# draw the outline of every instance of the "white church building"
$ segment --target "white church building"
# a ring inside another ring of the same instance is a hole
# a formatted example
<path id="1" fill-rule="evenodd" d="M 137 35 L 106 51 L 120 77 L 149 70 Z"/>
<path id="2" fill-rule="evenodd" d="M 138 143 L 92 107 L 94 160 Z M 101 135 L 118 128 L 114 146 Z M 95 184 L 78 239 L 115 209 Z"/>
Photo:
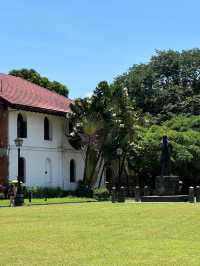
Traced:
<path id="1" fill-rule="evenodd" d="M 84 163 L 81 151 L 76 150 L 69 144 L 67 136 L 68 132 L 68 124 L 67 115 L 70 111 L 71 100 L 54 92 L 48 90 L 18 77 L 4 74 L 0 74 L 0 184 L 5 182 L 8 179 L 16 179 L 18 172 L 18 159 L 17 148 L 14 141 L 17 137 L 23 138 L 23 144 L 21 149 L 20 164 L 20 175 L 26 185 L 30 187 L 34 186 L 43 187 L 60 187 L 66 190 L 73 190 L 77 187 L 77 182 L 83 178 Z"/>

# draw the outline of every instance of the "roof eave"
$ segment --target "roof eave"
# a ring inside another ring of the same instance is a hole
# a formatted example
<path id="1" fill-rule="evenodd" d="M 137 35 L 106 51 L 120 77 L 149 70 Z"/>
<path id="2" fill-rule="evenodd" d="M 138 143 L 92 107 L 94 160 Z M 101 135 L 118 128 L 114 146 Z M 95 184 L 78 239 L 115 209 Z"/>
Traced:
<path id="1" fill-rule="evenodd" d="M 9 103 L 9 107 L 11 107 L 11 108 L 20 110 L 29 111 L 41 113 L 56 115 L 61 116 L 66 116 L 66 113 L 70 113 L 71 112 L 70 110 L 65 112 L 64 111 L 60 111 L 48 109 L 36 107 L 27 106 L 18 104 L 13 104 Z"/>

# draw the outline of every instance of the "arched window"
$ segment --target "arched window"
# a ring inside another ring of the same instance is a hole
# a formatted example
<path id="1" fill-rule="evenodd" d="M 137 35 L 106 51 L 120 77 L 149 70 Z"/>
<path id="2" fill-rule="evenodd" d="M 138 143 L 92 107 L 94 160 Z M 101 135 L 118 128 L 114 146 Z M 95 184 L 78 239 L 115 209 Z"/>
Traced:
<path id="1" fill-rule="evenodd" d="M 76 180 L 76 171 L 75 166 L 75 162 L 72 158 L 72 160 L 70 160 L 70 183 L 74 183 Z"/>
<path id="2" fill-rule="evenodd" d="M 27 122 L 23 116 L 21 115 L 23 114 L 18 114 L 17 121 L 17 136 L 20 138 L 27 138 Z"/>
<path id="3" fill-rule="evenodd" d="M 24 184 L 26 181 L 25 175 L 26 167 L 26 163 L 24 158 L 22 157 L 20 157 L 19 162 L 19 173 L 20 179 Z"/>
<path id="4" fill-rule="evenodd" d="M 46 117 L 45 116 L 44 123 L 44 140 L 50 140 L 50 128 L 49 119 Z"/>

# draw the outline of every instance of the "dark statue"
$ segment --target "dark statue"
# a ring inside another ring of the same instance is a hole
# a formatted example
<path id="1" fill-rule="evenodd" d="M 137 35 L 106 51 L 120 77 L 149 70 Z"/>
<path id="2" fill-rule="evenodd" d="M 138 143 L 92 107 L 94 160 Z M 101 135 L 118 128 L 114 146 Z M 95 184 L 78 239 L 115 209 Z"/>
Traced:
<path id="1" fill-rule="evenodd" d="M 160 164 L 161 170 L 161 175 L 155 177 L 155 190 L 153 191 L 153 195 L 148 195 L 147 190 L 148 189 L 144 189 L 144 196 L 142 197 L 142 201 L 146 201 L 165 202 L 172 201 L 170 202 L 177 201 L 183 201 L 187 200 L 188 196 L 178 194 L 181 193 L 182 185 L 183 184 L 179 182 L 179 177 L 175 175 L 172 175 L 171 170 L 171 157 L 173 149 L 172 145 L 168 139 L 167 135 L 163 136 L 162 142 L 160 146 L 161 150 Z"/>
<path id="2" fill-rule="evenodd" d="M 164 135 L 162 140 L 161 147 L 161 155 L 160 159 L 161 169 L 161 175 L 156 177 L 155 180 L 155 187 L 157 195 L 165 196 L 168 195 L 177 195 L 179 187 L 179 177 L 171 174 L 171 162 L 172 146 L 166 135 Z"/>
<path id="3" fill-rule="evenodd" d="M 167 136 L 165 136 L 167 135 L 163 136 L 162 144 L 161 145 L 161 156 L 160 160 L 161 164 L 161 176 L 169 176 L 171 171 L 170 167 L 171 157 L 172 150 L 172 146 L 169 141 Z"/>

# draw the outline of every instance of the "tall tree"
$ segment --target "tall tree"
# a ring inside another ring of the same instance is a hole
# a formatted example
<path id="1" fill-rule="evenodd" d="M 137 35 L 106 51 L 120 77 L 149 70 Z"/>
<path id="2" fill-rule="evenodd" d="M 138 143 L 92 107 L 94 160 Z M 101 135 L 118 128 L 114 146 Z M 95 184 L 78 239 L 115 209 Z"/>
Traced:
<path id="1" fill-rule="evenodd" d="M 139 113 L 137 112 L 133 103 L 128 97 L 127 93 L 127 89 L 122 89 L 116 90 L 109 86 L 107 82 L 103 81 L 98 84 L 92 97 L 88 99 L 77 100 L 72 107 L 73 113 L 71 114 L 71 118 L 75 126 L 70 139 L 71 143 L 78 141 L 83 150 L 85 157 L 85 161 L 84 182 L 90 187 L 96 183 L 97 179 L 102 172 L 107 163 L 116 161 L 117 157 L 116 152 L 118 148 L 122 149 L 120 169 L 120 173 L 116 173 L 122 175 L 128 154 L 129 147 L 133 144 L 139 121 Z"/>
<path id="2" fill-rule="evenodd" d="M 24 79 L 34 83 L 45 88 L 49 89 L 49 90 L 57 92 L 57 93 L 67 97 L 69 92 L 67 86 L 64 85 L 56 81 L 51 81 L 46 77 L 42 77 L 38 72 L 33 69 L 24 69 L 14 70 L 16 69 L 9 71 L 9 74 L 15 76 L 20 77 Z"/>
<path id="3" fill-rule="evenodd" d="M 184 183 L 186 191 L 190 185 L 200 185 L 200 116 L 193 116 L 187 117 L 181 115 L 165 122 L 161 125 L 154 125 L 141 129 L 140 134 L 140 138 L 138 139 L 137 146 L 133 148 L 128 159 L 130 168 L 134 169 L 136 179 L 137 179 L 141 186 L 148 185 L 153 187 L 154 178 L 161 174 L 160 163 L 160 152 L 161 154 L 160 146 L 163 135 L 167 135 L 168 136 L 173 148 L 172 157 L 172 174 L 177 174 Z"/>
<path id="4" fill-rule="evenodd" d="M 191 50 L 179 52 L 171 50 L 167 51 L 156 51 L 156 54 L 151 59 L 149 63 L 136 65 L 130 68 L 128 72 L 116 78 L 113 84 L 114 88 L 120 88 L 127 87 L 129 90 L 129 94 L 132 100 L 136 101 L 136 105 L 144 111 L 156 116 L 158 122 L 169 119 L 175 115 L 182 113 L 192 115 L 196 115 L 200 114 L 200 49 L 193 49 Z"/>

